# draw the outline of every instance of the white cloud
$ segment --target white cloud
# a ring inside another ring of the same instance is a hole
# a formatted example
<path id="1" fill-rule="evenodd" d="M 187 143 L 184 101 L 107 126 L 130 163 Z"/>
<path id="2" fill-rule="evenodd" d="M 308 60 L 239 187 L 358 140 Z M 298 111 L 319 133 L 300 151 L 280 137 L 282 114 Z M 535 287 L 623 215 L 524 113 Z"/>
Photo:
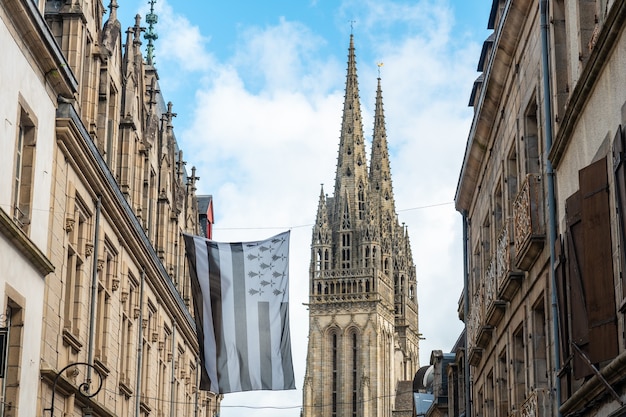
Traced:
<path id="1" fill-rule="evenodd" d="M 168 13 L 162 13 L 160 59 L 165 62 L 188 61 L 165 77 L 173 79 L 180 71 L 197 73 L 192 122 L 175 130 L 189 166 L 195 165 L 200 178 L 199 192 L 213 194 L 216 214 L 215 239 L 226 241 L 245 241 L 267 237 L 291 227 L 291 324 L 296 384 L 301 389 L 305 369 L 308 314 L 303 304 L 308 301 L 308 269 L 310 257 L 311 226 L 315 219 L 321 182 L 329 195 L 333 190 L 342 108 L 346 56 L 320 57 L 320 45 L 330 41 L 304 24 L 281 19 L 277 25 L 244 29 L 230 61 L 219 62 L 209 53 L 209 36 L 177 14 L 166 3 L 158 2 Z M 451 203 L 428 208 L 421 207 L 453 201 L 471 117 L 467 102 L 473 81 L 480 45 L 452 36 L 453 17 L 448 2 L 428 1 L 414 2 L 346 0 L 336 19 L 344 27 L 352 10 L 358 13 L 355 33 L 365 137 L 371 137 L 377 60 L 383 61 L 382 83 L 395 196 L 400 221 L 407 224 L 417 271 L 420 330 L 427 339 L 421 343 L 421 364 L 426 366 L 432 349 L 450 350 L 462 329 L 456 310 L 462 287 L 461 219 Z M 253 411 L 229 407 L 235 405 L 289 406 L 302 404 L 302 392 L 228 394 L 225 399 L 222 417 L 250 414 L 257 416 L 299 416 L 299 409 L 281 411 L 274 408 Z M 401 27 L 402 35 L 392 31 L 395 25 Z"/>
<path id="2" fill-rule="evenodd" d="M 178 65 L 181 70 L 186 72 L 205 71 L 215 65 L 214 59 L 207 49 L 210 38 L 202 34 L 200 28 L 191 24 L 189 20 L 184 16 L 175 13 L 175 11 L 166 0 L 156 2 L 155 13 L 158 13 L 158 25 L 156 26 L 159 33 L 158 47 L 157 51 L 162 60 Z"/>

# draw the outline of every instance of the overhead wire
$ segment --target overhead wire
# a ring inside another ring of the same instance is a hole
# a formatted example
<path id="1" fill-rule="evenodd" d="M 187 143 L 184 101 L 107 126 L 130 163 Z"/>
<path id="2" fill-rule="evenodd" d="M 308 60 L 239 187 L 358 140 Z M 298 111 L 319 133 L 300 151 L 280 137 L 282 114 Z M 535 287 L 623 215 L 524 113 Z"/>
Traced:
<path id="1" fill-rule="evenodd" d="M 214 227 L 213 230 L 218 230 L 222 231 L 231 230 L 289 230 L 306 227 L 310 227 L 314 226 L 314 222 L 309 224 L 298 225 L 292 226 L 275 226 L 253 227 Z M 436 203 L 428 205 L 414 207 L 410 208 L 402 209 L 398 209 L 397 212 L 404 212 L 439 207 L 454 204 L 454 202 L 445 202 L 441 203 Z"/>
<path id="2" fill-rule="evenodd" d="M 282 406 L 265 405 L 259 406 L 238 404 L 234 405 L 226 405 L 220 404 L 220 408 L 239 408 L 259 410 L 267 409 L 284 410 L 303 408 L 316 408 L 314 409 L 329 407 L 333 405 L 332 403 L 323 403 L 325 404 L 306 406 L 300 404 L 296 405 Z M 195 405 L 195 402 L 185 401 L 177 401 L 142 395 L 141 398 L 148 400 L 152 400 L 159 403 L 166 403 L 180 405 Z M 364 404 L 372 401 L 399 396 L 404 394 L 413 393 L 412 389 L 411 391 L 403 391 L 393 394 L 376 396 L 357 401 L 358 404 Z M 104 391 L 113 394 L 118 394 L 118 391 L 105 388 L 103 388 Z M 339 406 L 352 404 L 351 400 L 350 402 L 337 402 L 335 405 Z M 131 395 L 126 398 L 137 398 L 137 395 Z"/>

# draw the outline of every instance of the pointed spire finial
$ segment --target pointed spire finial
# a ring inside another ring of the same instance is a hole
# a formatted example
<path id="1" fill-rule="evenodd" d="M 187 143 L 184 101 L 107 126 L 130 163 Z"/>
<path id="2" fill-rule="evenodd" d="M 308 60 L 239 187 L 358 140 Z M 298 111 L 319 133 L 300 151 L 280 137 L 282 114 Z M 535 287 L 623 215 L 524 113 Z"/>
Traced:
<path id="1" fill-rule="evenodd" d="M 117 0 L 112 0 L 109 5 L 108 7 L 110 11 L 109 13 L 110 17 L 111 18 L 108 19 L 112 21 L 117 19 L 117 9 L 119 6 L 117 2 Z"/>
<path id="2" fill-rule="evenodd" d="M 355 22 L 356 24 L 356 20 L 350 20 L 351 32 L 350 31 L 351 36 L 353 34 L 354 24 Z"/>
<path id="3" fill-rule="evenodd" d="M 154 51 L 154 42 L 158 37 L 158 33 L 154 30 L 154 26 L 158 21 L 158 15 L 154 13 L 154 6 L 157 0 L 149 0 L 150 8 L 150 12 L 146 16 L 146 22 L 149 24 L 147 33 L 145 33 L 144 38 L 148 40 L 148 44 L 146 48 L 146 60 L 149 65 L 153 65 Z"/>
<path id="4" fill-rule="evenodd" d="M 133 37 L 133 44 L 136 45 L 141 45 L 141 33 L 145 31 L 145 28 L 141 26 L 141 16 L 138 14 L 136 14 L 135 19 L 135 24 L 133 28 L 132 27 Z"/>
<path id="5" fill-rule="evenodd" d="M 377 63 L 378 71 L 378 79 L 380 80 L 381 67 L 385 65 L 384 64 L 383 62 L 379 62 Z"/>

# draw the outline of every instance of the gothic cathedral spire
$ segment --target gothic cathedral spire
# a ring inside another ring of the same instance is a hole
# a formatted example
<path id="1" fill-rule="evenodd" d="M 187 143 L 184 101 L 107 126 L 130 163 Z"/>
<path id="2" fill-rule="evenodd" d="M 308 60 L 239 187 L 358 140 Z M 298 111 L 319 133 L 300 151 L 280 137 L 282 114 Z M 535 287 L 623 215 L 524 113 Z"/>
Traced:
<path id="1" fill-rule="evenodd" d="M 331 198 L 321 189 L 311 245 L 309 316 L 309 340 L 306 372 L 303 390 L 303 417 L 371 416 L 391 417 L 394 407 L 395 391 L 399 381 L 411 381 L 419 366 L 417 310 L 415 270 L 406 228 L 398 223 L 394 201 L 380 80 L 378 84 L 370 167 L 368 172 L 363 134 L 353 35 L 350 35 L 346 84 L 334 193 Z"/>
<path id="2" fill-rule="evenodd" d="M 376 205 L 381 214 L 392 216 L 395 212 L 395 206 L 391 179 L 391 175 L 384 114 L 382 98 L 381 79 L 378 78 L 374 120 L 374 125 L 369 176 L 370 190 L 370 201 Z"/>
<path id="3" fill-rule="evenodd" d="M 367 187 L 367 167 L 360 102 L 353 35 L 351 34 L 348 58 L 348 62 L 340 142 L 338 154 L 334 195 L 338 200 L 335 205 L 335 215 L 349 216 L 351 228 L 355 226 L 357 221 L 363 220 L 364 214 L 364 204 Z"/>

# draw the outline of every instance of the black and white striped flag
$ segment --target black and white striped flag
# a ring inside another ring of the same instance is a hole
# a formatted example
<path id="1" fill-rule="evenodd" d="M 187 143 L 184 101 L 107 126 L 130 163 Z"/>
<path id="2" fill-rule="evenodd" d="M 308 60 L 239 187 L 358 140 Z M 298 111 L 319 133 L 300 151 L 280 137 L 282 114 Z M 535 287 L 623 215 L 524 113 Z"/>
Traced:
<path id="1" fill-rule="evenodd" d="M 199 236 L 184 235 L 187 258 L 189 263 L 200 353 L 203 369 L 200 388 L 219 393 L 225 393 L 255 390 L 276 390 L 295 389 L 288 314 L 289 232 L 285 232 L 263 241 L 236 243 L 222 243 L 209 240 Z"/>

